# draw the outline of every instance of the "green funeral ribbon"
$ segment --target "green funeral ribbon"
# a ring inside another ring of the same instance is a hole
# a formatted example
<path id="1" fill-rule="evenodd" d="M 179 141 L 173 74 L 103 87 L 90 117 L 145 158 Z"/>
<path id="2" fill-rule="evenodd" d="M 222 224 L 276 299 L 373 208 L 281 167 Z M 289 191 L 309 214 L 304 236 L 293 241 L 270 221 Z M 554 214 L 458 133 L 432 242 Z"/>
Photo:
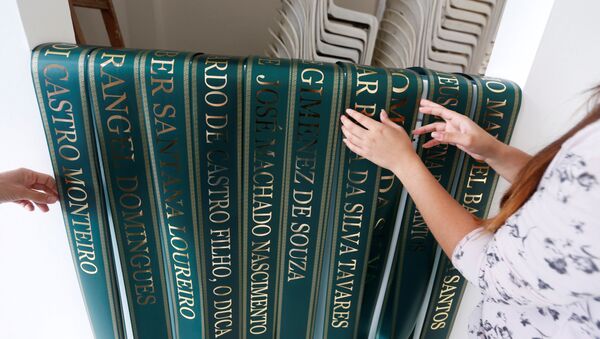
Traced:
<path id="1" fill-rule="evenodd" d="M 287 114 L 295 109 L 289 106 L 295 103 L 295 78 L 297 70 L 297 63 L 292 61 L 257 57 L 247 59 L 245 75 L 244 142 L 244 177 L 243 190 L 244 202 L 243 219 L 244 231 L 243 251 L 245 255 L 243 264 L 244 338 L 272 338 L 276 335 L 274 326 L 277 322 L 278 288 L 280 270 L 278 264 L 281 257 L 280 235 L 283 231 L 281 222 L 283 206 L 283 188 L 289 177 L 289 167 L 283 159 L 288 159 L 291 149 L 291 144 L 283 126 L 293 126 L 293 115 Z"/>
<path id="2" fill-rule="evenodd" d="M 38 46 L 33 52 L 32 63 L 32 74 L 55 177 L 68 239 L 84 301 L 94 335 L 98 339 L 125 338 L 121 308 L 111 245 L 111 239 L 99 171 L 97 167 L 97 156 L 85 82 L 87 65 L 86 59 L 92 48 L 68 44 L 57 43 Z"/>
<path id="3" fill-rule="evenodd" d="M 466 282 L 445 255 L 440 255 L 434 239 L 415 204 L 392 173 L 355 154 L 343 145 L 339 115 L 347 107 L 378 120 L 384 108 L 392 120 L 409 131 L 419 123 L 418 107 L 421 96 L 468 116 L 502 142 L 509 142 L 522 96 L 517 85 L 507 80 L 438 72 L 422 68 L 388 69 L 342 63 L 335 64 L 261 57 L 240 58 L 168 51 L 152 51 L 83 47 L 66 43 L 39 46 L 33 53 L 32 73 L 59 192 L 69 242 L 92 328 L 97 338 L 125 338 L 124 322 L 130 322 L 133 338 L 332 338 L 448 338 Z M 486 217 L 498 178 L 490 167 L 445 144 L 424 148 L 429 136 L 415 141 L 417 154 L 441 186 L 477 218 Z M 423 115 L 421 125 L 439 122 L 439 117 Z"/>
<path id="4" fill-rule="evenodd" d="M 340 71 L 336 65 L 317 62 L 298 61 L 295 76 L 292 80 L 295 85 L 295 102 L 289 112 L 293 117 L 293 124 L 289 124 L 286 133 L 287 141 L 291 146 L 288 158 L 289 173 L 284 186 L 282 207 L 283 211 L 281 244 L 284 250 L 280 259 L 278 319 L 277 328 L 278 337 L 306 339 L 314 338 L 314 325 L 322 260 L 321 260 L 329 211 L 327 207 L 330 197 L 331 179 L 334 175 L 334 156 L 336 152 L 336 129 L 338 122 L 340 87 Z"/>
<path id="5" fill-rule="evenodd" d="M 374 224 L 368 263 L 359 327 L 359 338 L 366 338 L 369 333 L 373 319 L 377 301 L 382 289 L 389 287 L 384 276 L 385 267 L 393 261 L 393 256 L 389 257 L 391 242 L 393 236 L 402 190 L 402 185 L 392 172 L 382 168 L 379 183 L 375 224 Z M 421 77 L 416 73 L 410 70 L 400 69 L 388 69 L 391 79 L 391 99 L 390 104 L 386 111 L 392 121 L 404 127 L 407 133 L 411 133 L 417 121 L 419 104 L 423 89 L 423 83 Z"/>
<path id="6" fill-rule="evenodd" d="M 194 160 L 197 197 L 196 208 L 201 215 L 201 222 L 198 227 L 203 243 L 202 256 L 198 259 L 203 268 L 201 276 L 203 289 L 204 311 L 206 317 L 207 338 L 227 338 L 236 339 L 241 337 L 241 306 L 240 263 L 243 257 L 240 234 L 243 230 L 242 217 L 241 171 L 242 163 L 242 115 L 243 104 L 242 75 L 244 64 L 244 59 L 219 56 L 198 55 L 192 60 L 191 82 L 193 153 L 189 158 Z"/>
<path id="7" fill-rule="evenodd" d="M 504 143 L 509 142 L 520 105 L 521 90 L 515 83 L 505 80 L 483 77 L 469 76 L 477 89 L 477 99 L 475 113 L 473 119 L 478 125 Z M 465 278 L 453 267 L 449 258 L 442 253 L 435 274 L 435 279 L 424 322 L 419 338 L 426 339 L 448 338 L 457 315 L 457 311 L 466 285 Z M 476 217 L 482 219 L 487 216 L 498 179 L 497 174 L 484 162 L 468 157 L 462 166 L 462 174 L 455 197 L 467 210 Z"/>
<path id="8" fill-rule="evenodd" d="M 407 338 L 410 334 L 415 325 L 422 301 L 426 294 L 431 268 L 434 263 L 436 244 L 422 216 L 413 201 L 409 198 L 406 203 L 396 258 L 394 275 L 390 283 L 389 294 L 384 305 L 384 313 L 379 326 L 379 336 L 386 338 Z M 461 76 L 438 72 L 420 68 L 412 68 L 428 80 L 427 98 L 432 101 L 441 104 L 447 108 L 468 114 L 472 105 L 472 86 L 469 80 Z M 417 152 L 426 166 L 438 181 L 447 191 L 451 191 L 456 175 L 455 169 L 461 165 L 460 153 L 453 147 L 442 144 L 426 149 L 422 145 L 431 138 L 420 137 Z M 424 115 L 422 126 L 438 121 L 436 117 Z"/>
<path id="9" fill-rule="evenodd" d="M 156 207 L 160 228 L 160 242 L 164 256 L 166 284 L 175 338 L 192 338 L 201 333 L 206 336 L 206 328 L 203 324 L 201 270 L 200 263 L 205 263 L 201 259 L 199 233 L 199 209 L 194 208 L 197 200 L 194 182 L 193 154 L 190 89 L 190 73 L 192 53 L 186 53 L 158 50 L 143 53 L 139 58 L 139 72 L 135 74 L 137 87 L 140 91 L 141 101 L 138 118 L 142 126 L 141 142 L 144 153 L 149 155 L 149 165 L 152 169 L 150 181 L 153 181 Z"/>
<path id="10" fill-rule="evenodd" d="M 88 62 L 88 87 L 100 152 L 99 160 L 102 166 L 112 220 L 115 229 L 132 329 L 134 338 L 173 338 L 170 310 L 168 304 L 167 282 L 163 261 L 158 218 L 159 214 L 156 210 L 157 196 L 152 183 L 152 169 L 149 155 L 142 141 L 144 131 L 137 112 L 142 109 L 141 88 L 135 83 L 141 66 L 140 59 L 145 52 L 132 50 L 121 50 L 100 48 L 95 50 L 90 54 Z"/>
<path id="11" fill-rule="evenodd" d="M 340 150 L 339 161 L 340 165 L 335 182 L 337 195 L 334 207 L 333 240 L 331 248 L 331 263 L 329 269 L 329 277 L 323 338 L 353 338 L 357 335 L 361 309 L 360 304 L 364 288 L 370 240 L 375 219 L 381 169 L 369 161 L 357 155 L 344 147 Z M 354 109 L 360 113 L 373 117 L 378 120 L 381 109 L 389 107 L 391 94 L 389 90 L 391 82 L 389 73 L 385 70 L 364 66 L 341 64 L 345 69 L 347 79 L 346 106 Z"/>

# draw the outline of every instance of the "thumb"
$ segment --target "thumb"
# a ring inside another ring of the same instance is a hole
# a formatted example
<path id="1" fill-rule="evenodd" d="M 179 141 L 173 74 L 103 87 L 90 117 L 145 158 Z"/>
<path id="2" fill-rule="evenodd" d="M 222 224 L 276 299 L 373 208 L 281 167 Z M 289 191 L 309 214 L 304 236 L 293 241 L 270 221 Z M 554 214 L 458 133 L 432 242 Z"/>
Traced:
<path id="1" fill-rule="evenodd" d="M 398 124 L 394 123 L 389 117 L 386 111 L 382 109 L 380 115 L 380 119 L 383 124 L 395 128 L 401 128 Z"/>
<path id="2" fill-rule="evenodd" d="M 449 132 L 441 132 L 435 131 L 431 133 L 432 138 L 441 142 L 442 143 L 447 143 L 461 146 L 465 148 L 470 148 L 472 144 L 472 136 L 463 133 Z"/>
<path id="3" fill-rule="evenodd" d="M 57 202 L 57 196 L 38 191 L 20 186 L 22 187 L 17 187 L 13 193 L 12 201 L 17 200 L 29 200 L 35 203 L 42 204 L 51 204 Z"/>

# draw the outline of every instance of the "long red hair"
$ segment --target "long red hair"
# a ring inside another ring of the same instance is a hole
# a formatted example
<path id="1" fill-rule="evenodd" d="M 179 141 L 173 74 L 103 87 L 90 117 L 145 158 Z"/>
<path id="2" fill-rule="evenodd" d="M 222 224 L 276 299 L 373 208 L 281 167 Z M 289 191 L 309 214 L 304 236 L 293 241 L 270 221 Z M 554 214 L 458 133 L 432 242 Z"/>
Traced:
<path id="1" fill-rule="evenodd" d="M 600 95 L 600 84 L 592 89 L 594 92 L 593 98 L 596 102 L 594 108 L 577 124 L 563 135 L 534 155 L 520 171 L 515 180 L 503 196 L 501 200 L 499 213 L 494 217 L 483 221 L 484 228 L 494 232 L 506 222 L 507 218 L 516 212 L 534 193 L 546 169 L 560 149 L 562 144 L 580 130 L 590 124 L 600 119 L 600 104 L 597 99 Z"/>

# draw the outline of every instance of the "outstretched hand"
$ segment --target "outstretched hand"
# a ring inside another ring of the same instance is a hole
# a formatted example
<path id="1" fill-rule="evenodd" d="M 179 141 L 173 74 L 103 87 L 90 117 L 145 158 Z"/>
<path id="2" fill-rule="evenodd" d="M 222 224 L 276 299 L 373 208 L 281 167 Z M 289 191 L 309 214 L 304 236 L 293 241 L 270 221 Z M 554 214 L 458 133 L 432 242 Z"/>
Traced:
<path id="1" fill-rule="evenodd" d="M 350 150 L 382 167 L 396 172 L 406 156 L 414 154 L 410 138 L 403 127 L 391 121 L 385 111 L 381 111 L 381 123 L 352 109 L 347 109 L 346 112 L 350 118 L 346 116 L 341 117 L 344 142 Z M 413 131 L 413 135 L 420 135 L 431 133 L 432 139 L 423 144 L 423 148 L 430 148 L 440 144 L 448 144 L 453 145 L 462 150 L 477 160 L 488 161 L 498 156 L 505 145 L 487 132 L 466 116 L 453 111 L 431 101 L 423 99 L 420 103 L 419 109 L 421 113 L 440 117 L 442 120 L 418 128 Z"/>
<path id="2" fill-rule="evenodd" d="M 342 126 L 342 131 L 345 137 L 343 140 L 347 147 L 355 153 L 371 161 L 381 167 L 394 171 L 400 162 L 409 154 L 416 154 L 413 150 L 410 138 L 403 127 L 390 120 L 386 112 L 382 110 L 380 115 L 381 123 L 352 109 L 347 109 L 346 112 L 355 122 L 343 115 L 341 118 Z"/>
<path id="3" fill-rule="evenodd" d="M 420 103 L 420 112 L 439 117 L 444 121 L 435 122 L 418 128 L 413 131 L 413 135 L 419 135 L 431 133 L 432 140 L 430 140 L 423 145 L 424 148 L 430 148 L 440 144 L 447 144 L 454 145 L 468 154 L 477 160 L 485 161 L 494 155 L 500 145 L 499 141 L 466 116 L 453 111 L 431 101 L 423 99 Z"/>
<path id="4" fill-rule="evenodd" d="M 399 179 L 416 205 L 436 239 L 447 255 L 451 256 L 458 242 L 467 234 L 480 225 L 465 208 L 455 200 L 439 183 L 413 150 L 411 141 L 403 127 L 392 122 L 385 111 L 381 111 L 381 123 L 349 108 L 345 111 L 350 117 L 342 116 L 341 119 L 344 142 L 350 150 L 380 166 L 391 170 Z M 426 147 L 432 147 L 440 143 L 453 143 L 479 156 L 480 149 L 471 144 L 479 137 L 485 137 L 487 142 L 495 139 L 466 118 L 462 119 L 460 114 L 448 110 L 429 101 L 422 101 L 420 109 L 423 113 L 440 116 L 445 122 L 431 124 L 418 129 L 415 134 L 423 134 L 435 131 L 434 140 L 426 142 Z M 478 136 L 484 132 L 487 136 Z"/>
<path id="5" fill-rule="evenodd" d="M 21 205 L 29 211 L 33 211 L 36 205 L 43 213 L 49 210 L 48 204 L 52 204 L 58 201 L 58 195 L 55 181 L 51 176 L 23 168 L 19 169 L 0 173 L 0 203 L 13 202 Z"/>

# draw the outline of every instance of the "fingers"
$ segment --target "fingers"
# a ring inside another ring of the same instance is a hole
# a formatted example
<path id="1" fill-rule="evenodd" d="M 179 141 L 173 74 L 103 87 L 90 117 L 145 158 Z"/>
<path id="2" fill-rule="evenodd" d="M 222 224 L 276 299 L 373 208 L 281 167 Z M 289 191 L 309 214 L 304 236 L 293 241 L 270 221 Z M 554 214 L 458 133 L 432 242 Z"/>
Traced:
<path id="1" fill-rule="evenodd" d="M 423 144 L 423 148 L 431 148 L 440 144 L 441 144 L 441 142 L 435 139 L 432 139 Z"/>
<path id="2" fill-rule="evenodd" d="M 443 106 L 426 99 L 421 99 L 420 104 L 419 111 L 424 114 L 427 114 L 437 116 L 445 120 L 445 121 L 449 121 L 455 118 L 462 117 L 463 115 L 446 108 Z"/>
<path id="3" fill-rule="evenodd" d="M 34 211 L 36 205 L 38 209 L 45 213 L 49 211 L 49 208 L 47 204 L 35 203 L 28 200 L 17 200 L 13 202 L 19 205 L 20 205 L 24 208 L 29 211 Z"/>
<path id="4" fill-rule="evenodd" d="M 14 202 L 20 205 L 24 208 L 28 210 L 28 211 L 32 211 L 35 209 L 33 203 L 27 200 L 18 200 Z"/>
<path id="5" fill-rule="evenodd" d="M 355 132 L 366 138 L 366 135 L 369 131 L 363 128 L 352 122 L 348 117 L 342 116 L 341 120 L 343 124 L 342 127 L 342 131 L 345 137 L 343 141 L 349 149 L 360 156 L 364 156 L 365 150 L 359 145 L 365 141 L 352 132 Z"/>
<path id="6" fill-rule="evenodd" d="M 439 104 L 427 99 L 421 99 L 420 103 L 420 107 L 426 107 L 441 108 L 445 108 L 445 107 Z"/>
<path id="7" fill-rule="evenodd" d="M 442 143 L 447 143 L 455 145 L 459 145 L 465 148 L 469 148 L 472 144 L 472 136 L 465 134 L 461 133 L 449 132 L 432 132 L 431 134 L 432 138 Z"/>
<path id="8" fill-rule="evenodd" d="M 426 106 L 428 107 L 420 107 L 419 110 L 421 113 L 436 116 L 441 118 L 447 122 L 451 121 L 451 120 L 461 116 L 460 114 L 450 110 L 443 107 L 442 106 L 438 107 Z"/>
<path id="9" fill-rule="evenodd" d="M 396 129 L 402 129 L 402 127 L 391 120 L 388 115 L 386 111 L 382 109 L 380 115 L 381 122 L 385 125 L 389 126 Z"/>
<path id="10" fill-rule="evenodd" d="M 47 193 L 53 193 L 54 195 L 58 195 L 56 183 L 53 177 L 49 175 L 35 171 L 29 170 L 30 174 L 28 174 L 32 176 L 32 182 L 31 187 L 35 189 L 41 190 Z"/>
<path id="11" fill-rule="evenodd" d="M 37 191 L 41 191 L 51 196 L 58 198 L 58 194 L 57 192 L 52 190 L 52 188 L 45 185 L 39 184 L 35 184 L 30 187 L 31 188 Z M 57 198 L 56 202 L 58 200 Z"/>
<path id="12" fill-rule="evenodd" d="M 347 140 L 348 141 L 357 147 L 361 147 L 359 145 L 361 144 L 362 140 L 353 134 L 344 126 L 342 126 L 342 131 L 345 137 L 343 140 L 345 141 Z"/>
<path id="13" fill-rule="evenodd" d="M 341 120 L 343 125 L 342 126 L 342 130 L 347 137 L 352 136 L 358 139 L 363 139 L 366 135 L 368 131 L 358 125 L 350 120 L 349 118 L 343 115 L 342 114 Z"/>
<path id="14" fill-rule="evenodd" d="M 350 150 L 360 156 L 365 156 L 365 150 L 359 146 L 355 144 L 347 138 L 344 138 L 343 141 Z"/>
<path id="15" fill-rule="evenodd" d="M 20 168 L 11 172 L 11 175 L 14 177 L 12 182 L 17 185 L 21 185 L 30 191 L 41 191 L 47 195 L 58 197 L 57 185 L 53 177 L 47 174 L 38 172 L 27 168 Z M 30 192 L 20 191 L 20 194 L 36 194 Z M 41 201 L 42 203 L 46 203 L 48 201 Z M 55 202 L 59 199 L 54 199 L 53 202 Z M 43 199 L 41 196 L 37 199 Z"/>
<path id="16" fill-rule="evenodd" d="M 427 99 L 421 99 L 420 102 L 420 106 L 425 107 L 444 107 L 432 101 Z"/>
<path id="17" fill-rule="evenodd" d="M 28 200 L 34 203 L 43 204 L 50 204 L 54 203 L 58 201 L 58 196 L 54 194 L 49 194 L 45 192 L 39 191 L 25 187 L 20 186 L 16 188 L 14 194 L 16 198 L 15 200 Z"/>
<path id="18" fill-rule="evenodd" d="M 22 168 L 11 171 L 0 173 L 0 203 L 5 202 L 13 202 L 18 204 L 30 211 L 34 211 L 36 207 L 46 213 L 49 209 L 48 205 L 58 201 L 58 195 L 56 183 L 52 176 L 42 173 L 36 172 L 25 168 Z"/>
<path id="19" fill-rule="evenodd" d="M 412 134 L 415 135 L 419 135 L 436 131 L 441 132 L 439 131 L 444 131 L 446 127 L 446 123 L 444 122 L 435 122 L 424 126 L 422 126 L 414 130 L 413 130 Z"/>
<path id="20" fill-rule="evenodd" d="M 35 204 L 38 208 L 39 209 L 43 212 L 45 213 L 49 211 L 49 208 L 47 204 L 45 204 L 35 203 Z"/>
<path id="21" fill-rule="evenodd" d="M 377 128 L 380 123 L 371 118 L 367 117 L 367 116 L 349 108 L 347 110 L 346 108 L 346 113 L 356 121 L 367 129 L 372 129 Z"/>

